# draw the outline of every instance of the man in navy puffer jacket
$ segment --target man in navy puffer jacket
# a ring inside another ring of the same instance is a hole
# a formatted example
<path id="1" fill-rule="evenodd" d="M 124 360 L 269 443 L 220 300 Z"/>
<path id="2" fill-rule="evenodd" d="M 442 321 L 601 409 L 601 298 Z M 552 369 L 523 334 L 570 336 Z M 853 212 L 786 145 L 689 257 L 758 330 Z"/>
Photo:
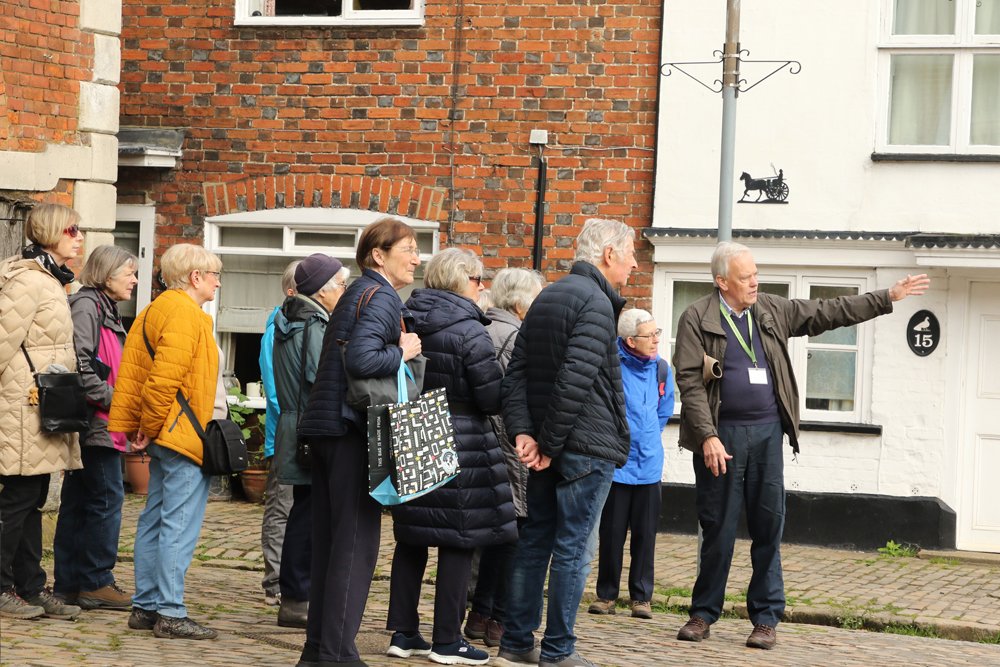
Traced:
<path id="1" fill-rule="evenodd" d="M 528 516 L 522 528 L 511 576 L 507 620 L 499 657 L 511 662 L 564 667 L 592 665 L 575 651 L 574 623 L 596 545 L 596 526 L 611 484 L 614 468 L 627 462 L 629 438 L 616 336 L 616 320 L 625 302 L 618 294 L 636 265 L 634 253 L 634 231 L 622 222 L 590 218 L 577 238 L 576 261 L 569 275 L 542 291 L 529 310 L 516 340 L 514 352 L 502 385 L 504 420 L 522 461 L 531 471 L 527 494 Z M 539 649 L 534 646 L 534 632 L 541 617 L 546 574 L 551 560 L 545 633 Z"/>

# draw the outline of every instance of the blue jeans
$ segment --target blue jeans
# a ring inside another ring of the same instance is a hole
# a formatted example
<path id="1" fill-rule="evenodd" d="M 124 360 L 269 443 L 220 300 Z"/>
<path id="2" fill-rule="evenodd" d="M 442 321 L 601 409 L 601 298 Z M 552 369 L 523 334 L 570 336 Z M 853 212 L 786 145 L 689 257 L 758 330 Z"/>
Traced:
<path id="1" fill-rule="evenodd" d="M 112 570 L 116 566 L 121 519 L 121 509 L 124 496 L 121 453 L 111 447 L 99 446 L 82 446 L 81 452 L 84 469 L 67 471 L 64 478 L 54 543 L 54 592 L 63 595 L 94 591 L 116 582 Z"/>
<path id="2" fill-rule="evenodd" d="M 185 574 L 191 562 L 207 504 L 210 477 L 204 474 L 199 466 L 185 456 L 157 444 L 150 444 L 147 453 L 151 456 L 149 490 L 146 505 L 138 520 L 134 549 L 135 591 L 132 605 L 170 618 L 185 618 L 188 612 L 183 602 Z"/>
<path id="3" fill-rule="evenodd" d="M 547 470 L 530 474 L 527 490 L 528 516 L 521 531 L 512 569 L 504 635 L 501 641 L 503 648 L 516 653 L 526 652 L 534 647 L 534 632 L 541 624 L 545 580 L 550 561 L 547 614 L 545 632 L 541 644 L 542 661 L 557 662 L 575 651 L 574 625 L 579 605 L 596 548 L 598 523 L 613 479 L 614 466 L 612 462 L 564 450 Z"/>
<path id="4" fill-rule="evenodd" d="M 780 423 L 763 425 L 737 426 L 720 425 L 719 436 L 731 458 L 727 463 L 727 473 L 715 478 L 707 468 L 701 455 L 694 455 L 698 517 L 703 533 L 700 570 L 694 587 L 690 614 L 713 624 L 721 614 L 741 509 L 745 507 L 748 531 L 751 539 L 752 575 L 747 592 L 748 614 L 752 623 L 776 626 L 783 615 L 785 604 L 780 554 L 785 512 L 785 495 L 783 481 L 782 431 Z"/>

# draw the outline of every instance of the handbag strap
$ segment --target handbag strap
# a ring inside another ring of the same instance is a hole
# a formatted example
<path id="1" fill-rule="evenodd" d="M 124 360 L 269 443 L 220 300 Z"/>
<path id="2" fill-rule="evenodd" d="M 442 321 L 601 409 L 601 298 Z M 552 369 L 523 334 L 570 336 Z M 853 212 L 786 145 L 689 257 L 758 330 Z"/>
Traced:
<path id="1" fill-rule="evenodd" d="M 408 391 L 406 384 L 406 378 L 408 377 L 415 382 L 415 379 L 412 371 L 406 363 L 401 360 L 399 368 L 397 372 L 397 403 L 405 403 L 409 401 Z"/>
<path id="2" fill-rule="evenodd" d="M 517 335 L 518 331 L 519 330 L 515 329 L 506 338 L 497 352 L 496 356 L 497 360 L 501 359 L 501 358 L 506 351 L 509 344 L 512 339 Z"/>
<path id="3" fill-rule="evenodd" d="M 371 300 L 375 292 L 379 290 L 381 286 L 379 285 L 374 285 L 374 286 L 367 288 L 362 294 L 357 303 L 355 322 L 359 319 L 363 307 L 366 307 Z M 406 332 L 406 327 L 404 319 L 401 314 L 400 318 L 401 332 Z"/>
<path id="4" fill-rule="evenodd" d="M 32 362 L 23 342 L 22 341 L 20 347 L 27 361 L 30 370 L 32 375 L 36 375 L 37 374 Z"/>
<path id="5" fill-rule="evenodd" d="M 187 399 L 183 394 L 180 388 L 177 389 L 176 398 L 180 406 L 182 411 L 188 417 L 200 439 L 204 440 L 206 435 L 204 429 L 194 414 Z M 146 330 L 146 317 L 144 317 L 142 328 L 143 339 L 151 359 L 155 359 L 155 350 L 149 340 Z"/>

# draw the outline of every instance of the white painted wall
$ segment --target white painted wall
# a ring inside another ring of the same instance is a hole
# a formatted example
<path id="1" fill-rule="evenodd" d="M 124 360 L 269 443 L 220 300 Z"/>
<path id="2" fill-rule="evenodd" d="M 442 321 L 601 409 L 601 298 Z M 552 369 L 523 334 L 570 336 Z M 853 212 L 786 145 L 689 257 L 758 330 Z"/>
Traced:
<path id="1" fill-rule="evenodd" d="M 750 51 L 749 59 L 800 60 L 803 69 L 797 76 L 782 71 L 738 98 L 735 176 L 745 170 L 755 177 L 771 175 L 770 163 L 783 170 L 790 189 L 789 205 L 736 205 L 733 213 L 734 229 L 800 229 L 996 233 L 1000 196 L 998 164 L 918 163 L 875 163 L 869 158 L 875 149 L 879 86 L 877 45 L 882 3 L 874 0 L 849 5 L 781 0 L 762 0 L 742 4 L 741 45 Z M 676 71 L 661 79 L 659 135 L 654 226 L 715 227 L 718 202 L 721 99 Z M 663 62 L 713 59 L 712 50 L 721 50 L 725 32 L 725 3 L 696 0 L 665 0 Z M 687 68 L 708 83 L 721 77 L 721 65 Z M 743 64 L 741 75 L 751 83 L 768 72 L 765 65 Z M 736 181 L 737 197 L 743 193 L 742 184 Z"/>

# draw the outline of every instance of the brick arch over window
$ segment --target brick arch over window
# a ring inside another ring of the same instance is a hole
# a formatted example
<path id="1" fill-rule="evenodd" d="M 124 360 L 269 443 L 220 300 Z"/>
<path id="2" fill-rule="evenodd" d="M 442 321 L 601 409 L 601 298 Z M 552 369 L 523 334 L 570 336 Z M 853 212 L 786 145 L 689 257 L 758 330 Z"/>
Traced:
<path id="1" fill-rule="evenodd" d="M 207 217 L 240 212 L 302 207 L 331 208 L 350 208 L 367 210 L 437 222 L 441 219 L 446 194 L 444 190 L 424 186 L 406 181 L 353 176 L 319 175 L 282 175 L 241 180 L 232 182 L 203 184 Z"/>

